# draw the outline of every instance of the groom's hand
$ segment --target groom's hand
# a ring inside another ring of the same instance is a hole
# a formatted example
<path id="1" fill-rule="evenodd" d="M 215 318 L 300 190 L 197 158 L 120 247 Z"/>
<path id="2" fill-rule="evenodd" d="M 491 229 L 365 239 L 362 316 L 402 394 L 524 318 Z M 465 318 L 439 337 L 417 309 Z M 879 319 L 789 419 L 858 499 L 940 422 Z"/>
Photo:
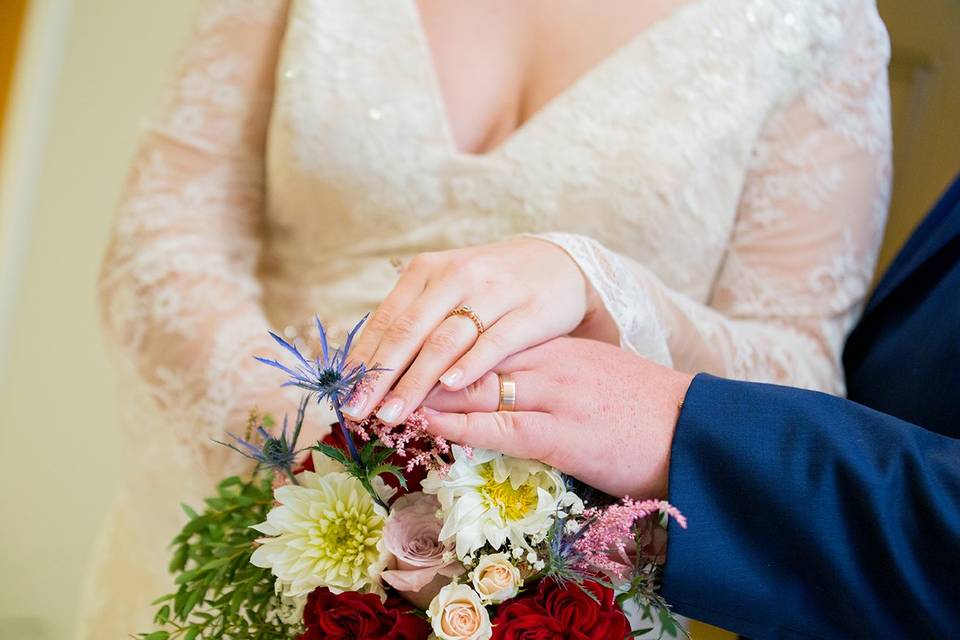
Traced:
<path id="1" fill-rule="evenodd" d="M 431 431 L 457 443 L 496 450 L 515 457 L 538 459 L 611 495 L 642 497 L 666 497 L 670 450 L 679 409 L 693 376 L 665 368 L 614 346 L 590 340 L 559 338 L 512 356 L 468 388 L 455 392 L 436 388 L 425 401 Z M 500 391 L 497 374 L 509 374 L 516 383 L 516 411 L 497 412 Z"/>

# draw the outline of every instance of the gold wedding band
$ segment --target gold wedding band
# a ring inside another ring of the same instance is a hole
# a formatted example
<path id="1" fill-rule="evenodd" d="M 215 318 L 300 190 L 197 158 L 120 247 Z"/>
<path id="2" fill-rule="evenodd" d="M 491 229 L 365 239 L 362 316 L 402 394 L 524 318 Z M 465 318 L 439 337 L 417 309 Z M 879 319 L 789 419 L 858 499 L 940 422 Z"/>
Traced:
<path id="1" fill-rule="evenodd" d="M 509 374 L 498 375 L 499 389 L 499 402 L 497 411 L 515 411 L 516 407 L 516 390 L 517 388 L 516 383 Z"/>
<path id="2" fill-rule="evenodd" d="M 482 334 L 485 329 L 483 324 L 478 315 L 467 305 L 462 305 L 450 311 L 446 317 L 449 318 L 453 316 L 463 316 L 468 318 L 472 321 L 478 332 L 478 334 Z"/>

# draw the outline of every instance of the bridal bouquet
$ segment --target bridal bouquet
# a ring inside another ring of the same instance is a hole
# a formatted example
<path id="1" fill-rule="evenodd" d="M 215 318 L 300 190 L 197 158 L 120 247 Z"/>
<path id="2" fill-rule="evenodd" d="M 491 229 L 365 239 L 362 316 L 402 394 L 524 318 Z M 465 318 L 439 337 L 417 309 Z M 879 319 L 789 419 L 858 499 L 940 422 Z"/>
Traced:
<path id="1" fill-rule="evenodd" d="M 350 345 L 363 320 L 350 332 L 342 348 L 331 349 L 318 319 L 319 356 L 309 359 L 293 344 L 270 334 L 292 356 L 289 363 L 257 358 L 287 376 L 286 384 L 304 389 L 292 427 L 285 418 L 279 430 L 270 417 L 252 413 L 244 438 L 232 434 L 227 446 L 259 463 L 251 479 L 226 478 L 201 513 L 185 506 L 189 521 L 174 541 L 170 570 L 176 577 L 177 592 L 156 600 L 158 630 L 137 636 L 149 640 L 216 638 L 246 639 L 295 638 L 302 640 L 532 640 L 565 639 L 618 640 L 641 635 L 654 628 L 633 631 L 623 608 L 632 600 L 642 621 L 659 622 L 660 632 L 673 636 L 682 631 L 656 590 L 668 518 L 686 527 L 684 516 L 664 501 L 612 500 L 539 462 L 511 458 L 495 452 L 458 446 L 431 435 L 424 415 L 415 412 L 405 423 L 392 428 L 373 418 L 357 423 L 345 419 L 339 408 L 356 394 L 365 394 L 379 369 L 347 364 Z M 329 403 L 338 418 L 330 435 L 305 450 L 296 448 L 307 409 L 315 403 Z"/>

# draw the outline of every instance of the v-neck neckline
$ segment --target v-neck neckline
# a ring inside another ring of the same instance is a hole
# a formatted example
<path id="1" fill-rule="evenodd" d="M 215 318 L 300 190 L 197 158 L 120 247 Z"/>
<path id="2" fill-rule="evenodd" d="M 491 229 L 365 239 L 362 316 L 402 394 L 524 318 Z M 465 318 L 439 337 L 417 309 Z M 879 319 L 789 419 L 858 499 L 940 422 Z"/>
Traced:
<path id="1" fill-rule="evenodd" d="M 416 0 L 406 0 L 407 10 L 417 42 L 419 63 L 424 65 L 428 81 L 428 89 L 435 107 L 445 143 L 452 155 L 462 159 L 480 161 L 493 158 L 505 152 L 541 120 L 546 119 L 550 113 L 577 94 L 598 75 L 607 69 L 614 66 L 634 48 L 647 39 L 652 32 L 662 28 L 685 13 L 707 3 L 709 0 L 688 0 L 665 15 L 655 20 L 625 42 L 614 48 L 563 89 L 545 102 L 516 128 L 494 146 L 482 152 L 475 152 L 460 149 L 453 133 L 452 123 L 443 91 L 432 49 L 418 5 Z"/>

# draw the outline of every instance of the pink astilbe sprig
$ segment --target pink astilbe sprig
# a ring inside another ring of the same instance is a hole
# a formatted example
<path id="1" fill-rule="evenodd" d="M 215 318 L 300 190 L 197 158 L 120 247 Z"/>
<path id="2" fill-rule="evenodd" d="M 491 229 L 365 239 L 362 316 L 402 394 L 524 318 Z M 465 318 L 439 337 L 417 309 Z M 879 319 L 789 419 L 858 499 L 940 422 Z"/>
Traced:
<path id="1" fill-rule="evenodd" d="M 446 439 L 432 434 L 428 429 L 429 424 L 423 412 L 417 409 L 403 423 L 393 426 L 388 425 L 379 420 L 374 412 L 361 422 L 348 422 L 348 427 L 362 440 L 366 442 L 376 438 L 383 445 L 394 449 L 397 455 L 406 460 L 406 471 L 410 472 L 419 466 L 426 470 L 436 470 L 444 474 L 449 467 L 450 445 Z"/>
<path id="2" fill-rule="evenodd" d="M 588 509 L 583 513 L 586 520 L 585 528 L 572 547 L 578 556 L 576 568 L 586 571 L 599 571 L 622 580 L 631 568 L 616 559 L 626 557 L 628 552 L 628 548 L 636 539 L 637 525 L 646 519 L 664 513 L 671 517 L 684 529 L 687 525 L 687 520 L 678 509 L 666 501 L 650 499 L 639 501 L 626 497 L 620 503 L 604 507 L 596 507 Z"/>

